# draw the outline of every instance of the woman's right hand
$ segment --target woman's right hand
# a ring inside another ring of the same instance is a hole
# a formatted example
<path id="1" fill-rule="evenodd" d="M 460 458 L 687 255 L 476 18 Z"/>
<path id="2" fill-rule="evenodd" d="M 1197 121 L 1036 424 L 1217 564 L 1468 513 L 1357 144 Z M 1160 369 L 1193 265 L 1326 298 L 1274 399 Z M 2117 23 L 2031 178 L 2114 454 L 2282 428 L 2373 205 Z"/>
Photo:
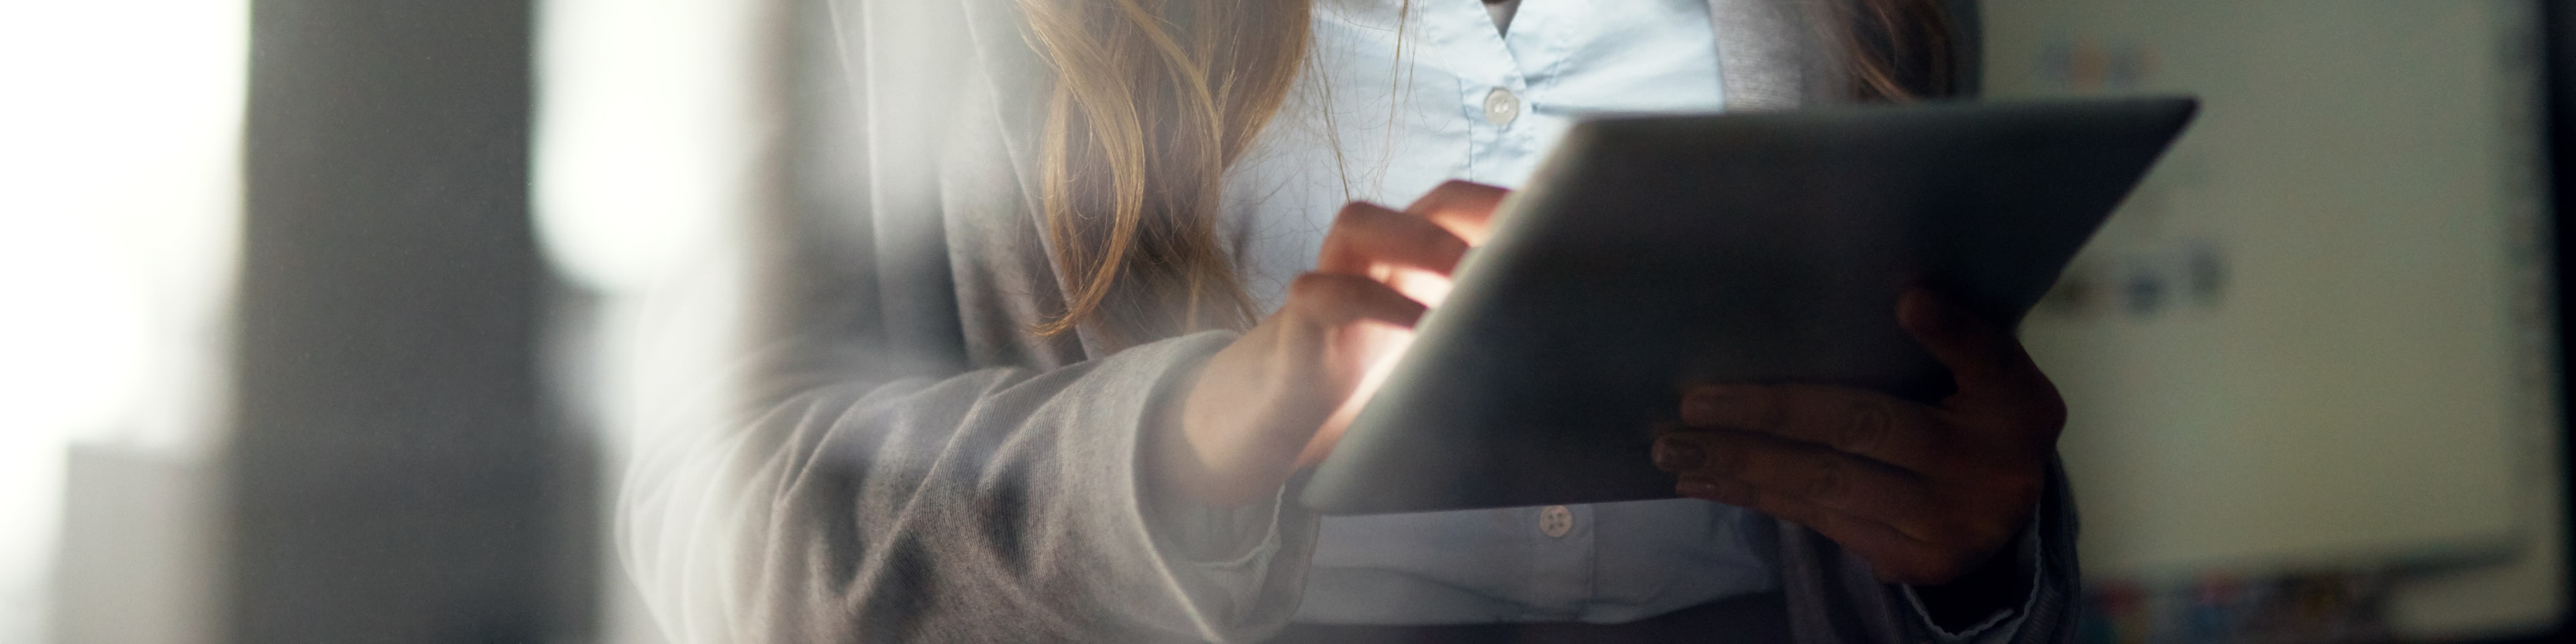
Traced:
<path id="1" fill-rule="evenodd" d="M 1400 212 L 1365 202 L 1350 203 L 1338 215 L 1322 245 L 1316 270 L 1295 279 L 1281 308 L 1213 357 L 1199 372 L 1179 411 L 1176 427 L 1165 427 L 1156 441 L 1154 470 L 1163 489 L 1212 505 L 1237 506 L 1271 497 L 1294 473 L 1323 459 L 1406 344 L 1416 321 L 1448 293 L 1451 273 L 1467 250 L 1485 239 L 1488 221 L 1507 191 L 1491 186 L 1451 180 Z"/>

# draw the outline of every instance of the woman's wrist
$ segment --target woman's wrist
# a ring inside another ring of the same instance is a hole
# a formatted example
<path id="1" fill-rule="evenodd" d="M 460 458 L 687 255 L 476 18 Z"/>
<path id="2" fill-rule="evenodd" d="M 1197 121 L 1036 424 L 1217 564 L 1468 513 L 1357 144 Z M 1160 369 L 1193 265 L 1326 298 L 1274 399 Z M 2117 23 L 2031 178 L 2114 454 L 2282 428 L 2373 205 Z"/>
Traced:
<path id="1" fill-rule="evenodd" d="M 1954 633 L 1973 628 L 2003 612 L 2020 607 L 2031 593 L 2035 574 L 2019 555 L 2031 536 L 2024 530 L 1980 566 L 1963 576 L 1938 586 L 1910 586 L 1927 617 L 1940 629 Z"/>
<path id="2" fill-rule="evenodd" d="M 1213 356 L 1180 382 L 1185 383 L 1159 416 L 1161 426 L 1147 429 L 1154 485 L 1178 498 L 1217 508 L 1239 507 L 1274 497 L 1294 468 L 1294 460 L 1311 429 L 1301 434 L 1286 428 L 1313 427 L 1319 420 L 1307 418 L 1292 386 L 1284 386 L 1276 374 L 1296 371 L 1276 364 L 1275 330 L 1256 327 Z"/>
<path id="3" fill-rule="evenodd" d="M 1139 443 L 1143 482 L 1149 487 L 1148 494 L 1161 499 L 1211 504 L 1205 493 L 1213 476 L 1208 464 L 1191 440 L 1188 413 L 1190 401 L 1196 395 L 1211 359 L 1192 366 L 1174 379 L 1176 386 L 1160 400 L 1144 427 L 1140 428 Z"/>

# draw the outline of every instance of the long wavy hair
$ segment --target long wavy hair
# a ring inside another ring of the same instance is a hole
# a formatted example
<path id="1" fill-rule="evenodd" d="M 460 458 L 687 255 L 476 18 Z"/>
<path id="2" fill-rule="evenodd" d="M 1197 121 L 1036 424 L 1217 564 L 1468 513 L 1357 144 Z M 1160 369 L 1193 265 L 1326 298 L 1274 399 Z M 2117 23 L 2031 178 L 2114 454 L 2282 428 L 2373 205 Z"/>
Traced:
<path id="1" fill-rule="evenodd" d="M 1054 336 L 1088 323 L 1119 345 L 1207 329 L 1245 327 L 1257 317 L 1218 229 L 1222 180 L 1287 100 L 1308 57 L 1313 0 L 1019 0 L 1029 16 L 1032 40 L 1053 71 L 1041 151 L 1042 207 L 1055 263 L 1064 279 L 1065 310 L 1033 331 Z M 1940 0 L 1841 0 L 1818 28 L 1843 47 L 1856 101 L 1899 101 L 1950 93 L 1957 82 L 1949 16 Z"/>

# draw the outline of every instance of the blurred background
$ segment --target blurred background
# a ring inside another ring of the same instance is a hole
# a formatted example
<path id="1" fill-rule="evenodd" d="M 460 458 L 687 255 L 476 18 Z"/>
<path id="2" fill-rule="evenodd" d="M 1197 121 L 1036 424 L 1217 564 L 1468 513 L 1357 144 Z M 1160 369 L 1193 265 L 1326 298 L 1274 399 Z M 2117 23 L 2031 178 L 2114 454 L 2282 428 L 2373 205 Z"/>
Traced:
<path id="1" fill-rule="evenodd" d="M 623 576 L 607 528 L 622 452 L 651 419 L 692 413 L 653 393 L 696 387 L 756 325 L 739 304 L 777 286 L 760 279 L 783 245 L 840 198 L 830 137 L 849 124 L 828 89 L 839 64 L 820 0 L 0 0 L 0 497 L 0 642 L 660 642 L 659 630 Z M 2089 642 L 2546 641 L 2569 634 L 2566 294 L 2567 188 L 2576 186 L 2576 8 L 2539 0 L 1985 0 L 1987 87 L 1993 97 L 2190 92 L 2205 98 L 2204 117 L 2085 253 L 2023 332 L 2075 409 L 2063 445 L 2083 511 Z"/>

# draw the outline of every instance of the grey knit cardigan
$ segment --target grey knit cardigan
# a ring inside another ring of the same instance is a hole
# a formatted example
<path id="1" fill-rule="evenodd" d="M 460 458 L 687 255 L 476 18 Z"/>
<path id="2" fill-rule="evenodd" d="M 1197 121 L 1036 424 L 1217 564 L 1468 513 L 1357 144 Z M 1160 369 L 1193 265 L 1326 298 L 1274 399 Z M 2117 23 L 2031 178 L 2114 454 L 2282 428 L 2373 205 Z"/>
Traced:
<path id="1" fill-rule="evenodd" d="M 742 365 L 727 417 L 695 417 L 644 442 L 630 464 L 619 515 L 620 551 L 665 631 L 681 642 L 1260 642 L 1294 614 L 1319 520 L 1289 502 L 1220 511 L 1152 497 L 1138 485 L 1137 447 L 1155 408 L 1190 370 L 1233 337 L 1216 331 L 1113 349 L 1095 329 L 1042 338 L 1026 331 L 1063 304 L 1033 195 L 1045 65 L 1027 42 L 1014 0 L 819 0 L 813 25 L 828 24 L 838 59 L 802 103 L 823 107 L 789 174 L 799 185 L 792 221 L 764 238 L 761 288 L 752 295 L 762 340 Z M 1710 0 L 1730 109 L 1789 109 L 1848 96 L 1838 48 L 1812 35 L 1824 0 Z M 1876 581 L 1865 564 L 1809 530 L 1782 522 L 1775 540 L 1790 631 L 1799 642 L 1926 642 L 1933 638 L 1896 588 Z M 2060 475 L 2037 516 L 2041 560 L 2036 599 L 2013 640 L 2056 643 L 2071 639 L 2076 575 L 2073 514 Z M 1960 6 L 1964 52 L 1975 61 L 1973 6 Z"/>

